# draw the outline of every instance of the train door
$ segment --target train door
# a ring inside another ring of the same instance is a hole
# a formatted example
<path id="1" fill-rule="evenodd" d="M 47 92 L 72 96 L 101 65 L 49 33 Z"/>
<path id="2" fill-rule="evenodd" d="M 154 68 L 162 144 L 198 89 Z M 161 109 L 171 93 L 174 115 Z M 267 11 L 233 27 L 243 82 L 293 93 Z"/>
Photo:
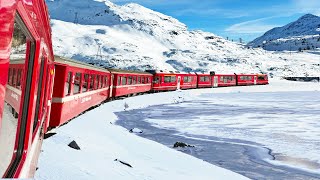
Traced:
<path id="1" fill-rule="evenodd" d="M 110 78 L 110 82 L 109 93 L 109 98 L 112 98 L 113 89 L 114 79 L 114 74 L 111 74 Z"/>
<path id="2" fill-rule="evenodd" d="M 218 76 L 214 76 L 213 81 L 213 87 L 218 87 Z"/>
<path id="3" fill-rule="evenodd" d="M 254 85 L 258 84 L 257 83 L 257 76 L 254 76 Z"/>
<path id="4" fill-rule="evenodd" d="M 0 92 L 0 96 L 5 97 L 5 101 L 4 104 L 0 103 L 0 114 L 0 177 L 14 177 L 19 167 L 24 163 L 23 158 L 25 157 L 28 146 L 26 139 L 30 139 L 29 126 L 31 116 L 34 109 L 33 104 L 32 90 L 34 65 L 35 55 L 35 40 L 18 14 L 15 19 L 13 36 L 10 54 L 9 62 L 8 64 L 1 62 L 0 67 L 1 76 L 5 76 L 8 66 L 12 68 L 16 67 L 17 63 L 23 68 L 19 75 L 19 80 L 15 74 L 12 79 L 8 78 L 8 82 L 17 81 L 13 83 L 9 83 L 5 86 L 2 86 L 2 81 L 0 81 L 1 85 Z M 11 107 L 17 105 L 15 114 L 12 113 Z M 3 57 L 0 56 L 1 61 Z"/>
<path id="5" fill-rule="evenodd" d="M 181 76 L 178 76 L 177 83 L 177 89 L 179 90 L 181 87 Z"/>

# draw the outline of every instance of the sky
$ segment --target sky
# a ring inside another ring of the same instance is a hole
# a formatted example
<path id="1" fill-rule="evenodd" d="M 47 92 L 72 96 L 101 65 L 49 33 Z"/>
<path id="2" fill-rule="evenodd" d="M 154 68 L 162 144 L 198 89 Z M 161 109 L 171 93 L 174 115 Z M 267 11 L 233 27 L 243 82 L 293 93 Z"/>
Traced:
<path id="1" fill-rule="evenodd" d="M 316 15 L 320 15 L 320 0 L 110 0 L 113 2 L 120 5 L 132 2 L 140 4 L 151 9 L 173 17 L 186 24 L 190 30 L 201 30 L 208 31 L 223 37 L 239 41 L 240 37 L 244 42 L 248 42 L 262 35 L 267 31 L 273 28 L 285 25 L 296 20 L 303 15 L 309 13 Z"/>

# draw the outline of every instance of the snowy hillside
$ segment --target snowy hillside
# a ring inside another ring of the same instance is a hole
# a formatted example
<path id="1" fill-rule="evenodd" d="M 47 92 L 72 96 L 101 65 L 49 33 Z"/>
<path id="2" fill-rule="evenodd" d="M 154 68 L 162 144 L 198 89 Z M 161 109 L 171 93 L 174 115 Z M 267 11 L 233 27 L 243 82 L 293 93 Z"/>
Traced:
<path id="1" fill-rule="evenodd" d="M 209 32 L 197 31 L 189 31 L 186 25 L 173 18 L 151 10 L 136 4 L 129 4 L 121 6 L 116 5 L 108 1 L 79 0 L 75 1 L 67 0 L 52 0 L 47 2 L 52 20 L 53 40 L 55 54 L 106 67 L 113 67 L 125 69 L 137 69 L 141 70 L 152 69 L 191 71 L 209 71 L 213 70 L 219 73 L 251 73 L 268 72 L 278 76 L 290 75 L 299 76 L 303 76 L 307 75 L 318 76 L 320 71 L 320 56 L 316 54 L 306 53 L 267 52 L 259 48 L 253 49 L 249 49 L 245 46 L 232 42 L 226 40 Z"/>
<path id="2" fill-rule="evenodd" d="M 261 47 L 267 50 L 286 50 L 297 51 L 308 50 L 320 48 L 320 17 L 310 14 L 306 14 L 300 18 L 296 21 L 288 24 L 282 27 L 278 27 L 271 30 L 267 32 L 262 36 L 249 43 L 249 46 L 257 47 Z"/>

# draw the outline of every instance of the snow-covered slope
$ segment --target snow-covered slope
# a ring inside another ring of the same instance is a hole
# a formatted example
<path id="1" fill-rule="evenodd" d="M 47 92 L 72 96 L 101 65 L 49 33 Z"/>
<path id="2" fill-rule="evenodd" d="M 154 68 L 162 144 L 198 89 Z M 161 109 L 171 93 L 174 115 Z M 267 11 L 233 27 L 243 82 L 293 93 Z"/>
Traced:
<path id="1" fill-rule="evenodd" d="M 285 53 L 267 52 L 259 48 L 253 49 L 247 47 L 224 39 L 209 32 L 197 31 L 188 31 L 187 26 L 173 18 L 151 10 L 136 4 L 128 4 L 121 6 L 116 5 L 108 1 L 79 0 L 75 1 L 69 0 L 53 0 L 47 2 L 49 7 L 52 23 L 54 50 L 56 54 L 107 67 L 113 67 L 125 69 L 136 69 L 140 70 L 153 69 L 189 71 L 209 71 L 213 70 L 219 73 L 248 73 L 269 72 L 278 76 L 289 75 L 310 75 L 317 76 L 320 71 L 320 67 L 313 64 L 319 64 L 320 56 L 315 54 L 307 53 Z"/>
<path id="2" fill-rule="evenodd" d="M 257 47 L 261 47 L 267 50 L 307 50 L 320 48 L 320 17 L 310 14 L 306 14 L 298 19 L 298 20 L 281 27 L 274 28 L 267 32 L 262 36 L 249 43 L 250 46 Z"/>

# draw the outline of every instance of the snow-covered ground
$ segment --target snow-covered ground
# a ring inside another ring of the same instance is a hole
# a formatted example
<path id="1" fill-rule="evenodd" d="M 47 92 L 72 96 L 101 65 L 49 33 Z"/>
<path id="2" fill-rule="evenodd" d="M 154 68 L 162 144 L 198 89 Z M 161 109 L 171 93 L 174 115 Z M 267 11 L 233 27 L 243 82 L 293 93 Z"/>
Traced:
<path id="1" fill-rule="evenodd" d="M 171 104 L 199 99 L 209 99 L 217 95 L 222 100 L 226 97 L 218 93 L 227 93 L 231 97 L 238 93 L 243 94 L 242 99 L 250 92 L 311 91 L 316 94 L 320 89 L 320 83 L 287 82 L 289 81 L 272 80 L 270 85 L 266 86 L 235 87 L 212 89 L 201 89 L 144 95 L 111 102 L 103 105 L 78 117 L 66 125 L 54 130 L 57 134 L 45 140 L 42 149 L 39 162 L 39 168 L 36 173 L 35 179 L 147 179 L 242 179 L 244 177 L 182 153 L 152 141 L 147 140 L 130 133 L 124 128 L 114 125 L 117 117 L 114 113 L 126 110 L 142 108 L 149 106 L 163 104 Z M 312 122 L 312 117 L 316 117 L 316 115 L 310 115 L 304 120 L 298 120 L 296 124 L 284 123 L 284 130 L 288 125 L 288 136 L 300 135 L 306 132 L 306 137 L 310 142 L 308 146 L 314 142 L 316 146 L 306 148 L 312 157 L 308 157 L 310 160 L 319 161 L 317 153 L 316 144 L 319 144 L 319 134 L 316 129 L 317 122 Z M 217 121 L 216 124 L 230 128 L 235 126 L 240 129 L 249 133 L 255 131 L 249 127 L 262 124 L 260 120 L 254 124 L 243 118 L 237 122 L 239 123 L 228 124 L 226 120 Z M 256 132 L 262 134 L 273 128 L 272 125 L 265 125 L 266 129 L 255 126 Z M 74 140 L 79 144 L 81 150 L 69 149 L 68 144 Z M 241 102 L 241 98 L 230 100 L 230 102 L 220 101 L 216 102 L 228 105 Z M 233 134 L 228 134 L 222 130 L 216 135 L 234 138 Z M 245 101 L 241 105 L 250 106 L 256 105 L 254 101 Z M 288 153 L 287 149 L 282 149 L 283 145 L 275 148 L 282 153 Z M 267 102 L 272 105 L 272 101 L 279 99 L 279 97 L 273 97 L 272 93 L 268 96 L 274 98 Z M 312 103 L 305 103 L 310 108 L 315 108 L 319 105 Z M 133 168 L 124 165 L 115 159 L 129 163 Z M 296 156 L 301 149 L 297 148 L 298 150 L 289 155 Z M 305 130 L 297 131 L 296 125 L 300 126 Z M 289 107 L 293 108 L 295 104 L 293 102 L 289 105 L 283 108 Z M 179 123 L 174 122 L 171 124 L 176 124 L 175 128 L 180 127 Z M 208 132 L 207 127 L 203 127 L 203 132 Z M 245 133 L 240 136 L 246 139 Z M 259 141 L 260 135 L 254 138 Z M 316 98 L 307 102 L 317 101 Z M 284 118 L 289 119 L 290 113 Z M 269 121 L 275 122 L 277 120 L 273 119 Z M 304 100 L 302 95 L 300 101 Z M 278 129 L 274 132 L 282 131 Z M 280 140 L 282 136 L 277 136 Z"/>

